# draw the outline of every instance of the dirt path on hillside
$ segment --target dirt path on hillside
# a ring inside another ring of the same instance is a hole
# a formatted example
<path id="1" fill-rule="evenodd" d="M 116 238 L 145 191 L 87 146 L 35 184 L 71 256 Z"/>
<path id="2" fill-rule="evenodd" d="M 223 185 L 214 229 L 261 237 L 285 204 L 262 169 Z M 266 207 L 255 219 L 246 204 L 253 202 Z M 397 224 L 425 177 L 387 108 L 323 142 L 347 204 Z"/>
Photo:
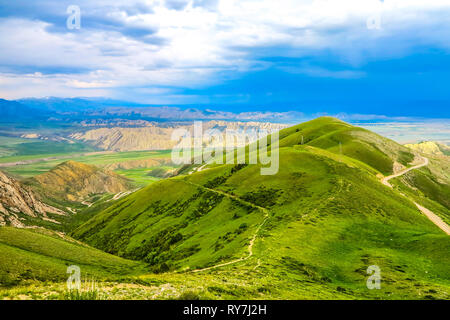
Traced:
<path id="1" fill-rule="evenodd" d="M 450 235 L 450 226 L 445 223 L 441 218 L 430 210 L 418 204 L 417 202 L 413 201 L 413 202 L 420 211 L 432 222 L 442 230 L 448 235 Z M 429 159 L 425 157 L 422 157 L 424 163 L 403 170 L 396 174 L 391 175 L 383 178 L 381 181 L 383 184 L 391 188 L 394 187 L 388 182 L 393 178 L 395 178 L 405 174 L 410 171 L 416 169 L 420 168 L 429 164 Z M 401 195 L 406 197 L 404 193 L 400 193 Z"/>
<path id="2" fill-rule="evenodd" d="M 240 202 L 244 204 L 255 208 L 264 213 L 264 219 L 261 224 L 257 228 L 253 236 L 250 241 L 248 248 L 248 255 L 244 257 L 240 258 L 227 262 L 204 268 L 192 270 L 191 272 L 198 272 L 205 271 L 225 266 L 233 264 L 247 260 L 253 256 L 253 247 L 259 232 L 263 225 L 265 224 L 269 217 L 269 211 L 265 208 L 244 200 L 234 195 L 229 194 L 223 191 L 213 189 L 205 187 L 201 185 L 188 181 L 182 181 L 184 182 L 203 189 L 222 195 L 229 198 Z"/>
<path id="3" fill-rule="evenodd" d="M 387 176 L 382 179 L 382 183 L 387 186 L 391 188 L 393 188 L 391 184 L 388 181 L 392 179 L 400 176 L 412 170 L 420 168 L 429 164 L 429 159 L 425 157 L 423 157 L 421 158 L 425 161 L 424 162 L 420 164 L 403 170 L 395 174 L 388 176 Z"/>

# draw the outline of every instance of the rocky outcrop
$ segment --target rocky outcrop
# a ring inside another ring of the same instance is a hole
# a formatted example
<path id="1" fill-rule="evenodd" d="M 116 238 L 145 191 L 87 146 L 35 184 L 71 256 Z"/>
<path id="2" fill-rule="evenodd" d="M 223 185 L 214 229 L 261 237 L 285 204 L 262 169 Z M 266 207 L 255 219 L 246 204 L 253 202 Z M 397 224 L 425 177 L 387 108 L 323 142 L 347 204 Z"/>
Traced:
<path id="1" fill-rule="evenodd" d="M 58 209 L 41 202 L 29 187 L 23 185 L 19 182 L 3 173 L 0 171 L 0 225 L 11 225 L 17 227 L 24 227 L 27 223 L 26 216 L 50 221 L 54 221 L 46 216 L 49 213 L 60 215 L 65 215 L 66 213 Z"/>
<path id="2" fill-rule="evenodd" d="M 154 126 L 150 127 L 134 128 L 123 128 L 119 127 L 111 128 L 103 128 L 91 130 L 84 133 L 77 133 L 70 136 L 71 138 L 92 143 L 94 146 L 103 150 L 120 151 L 162 150 L 172 148 L 177 142 L 170 140 L 173 128 L 161 128 Z"/>

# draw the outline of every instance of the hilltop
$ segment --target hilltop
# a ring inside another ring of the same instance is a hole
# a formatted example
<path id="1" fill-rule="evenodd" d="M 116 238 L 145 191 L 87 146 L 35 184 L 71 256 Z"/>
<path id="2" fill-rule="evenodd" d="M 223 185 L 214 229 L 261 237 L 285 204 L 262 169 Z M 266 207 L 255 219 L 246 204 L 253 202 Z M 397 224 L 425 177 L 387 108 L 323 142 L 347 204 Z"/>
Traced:
<path id="1" fill-rule="evenodd" d="M 414 154 L 407 148 L 389 139 L 363 128 L 353 126 L 340 120 L 330 117 L 322 117 L 285 129 L 280 132 L 280 148 L 285 147 L 290 147 L 301 144 L 326 150 L 336 154 L 342 154 L 346 156 L 360 161 L 370 166 L 383 174 L 390 174 L 403 168 L 414 160 Z"/>
<path id="2" fill-rule="evenodd" d="M 317 298 L 322 297 L 369 297 L 416 298 L 420 296 L 447 297 L 450 285 L 449 260 L 450 239 L 421 213 L 411 200 L 379 182 L 381 177 L 413 164 L 416 156 L 409 149 L 369 131 L 355 127 L 333 118 L 323 117 L 280 131 L 280 171 L 274 176 L 260 176 L 261 164 L 249 165 L 208 165 L 203 170 L 157 182 L 118 201 L 75 230 L 73 236 L 99 249 L 126 258 L 144 261 L 155 272 L 175 271 L 183 273 L 209 275 L 221 270 L 221 286 L 229 287 L 225 280 L 237 277 L 247 283 L 255 279 L 264 284 L 258 293 L 242 290 L 242 296 L 259 297 Z M 366 269 L 373 264 L 379 266 L 383 273 L 383 290 L 368 291 L 366 285 Z"/>
<path id="3" fill-rule="evenodd" d="M 24 185 L 0 171 L 0 226 L 5 225 L 11 225 L 17 227 L 23 227 L 32 224 L 37 221 L 44 220 L 53 223 L 57 223 L 56 221 L 49 217 L 49 214 L 60 215 L 66 215 L 66 213 L 58 209 L 44 203 L 40 201 L 39 197 L 28 187 Z"/>
<path id="4" fill-rule="evenodd" d="M 31 185 L 50 198 L 63 199 L 70 201 L 82 202 L 92 195 L 107 193 L 117 193 L 126 191 L 133 188 L 132 183 L 127 179 L 111 171 L 99 168 L 95 166 L 73 161 L 67 161 L 58 165 L 47 172 L 40 174 L 29 179 L 27 183 Z"/>

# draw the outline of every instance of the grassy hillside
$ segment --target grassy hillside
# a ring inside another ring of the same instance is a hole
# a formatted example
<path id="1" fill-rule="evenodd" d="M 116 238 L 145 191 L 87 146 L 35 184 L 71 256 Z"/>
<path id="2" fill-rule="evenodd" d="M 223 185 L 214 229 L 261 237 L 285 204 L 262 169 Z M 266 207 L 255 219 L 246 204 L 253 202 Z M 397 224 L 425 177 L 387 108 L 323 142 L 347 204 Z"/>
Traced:
<path id="1" fill-rule="evenodd" d="M 39 156 L 46 156 L 58 154 L 67 154 L 79 152 L 91 152 L 97 149 L 79 142 L 71 143 L 59 141 L 47 141 L 36 139 L 18 138 L 16 137 L 0 136 L 0 163 L 5 159 L 9 159 Z"/>
<path id="2" fill-rule="evenodd" d="M 430 162 L 428 166 L 409 172 L 405 175 L 394 180 L 394 184 L 401 192 L 406 193 L 410 197 L 419 203 L 428 208 L 437 214 L 448 224 L 450 224 L 450 157 L 444 156 L 438 156 L 426 155 Z"/>
<path id="3" fill-rule="evenodd" d="M 280 132 L 280 170 L 275 176 L 260 176 L 260 165 L 216 165 L 202 171 L 157 182 L 117 202 L 75 230 L 73 236 L 103 250 L 123 257 L 145 261 L 156 273 L 172 270 L 182 272 L 199 268 L 214 267 L 200 273 L 212 273 L 222 270 L 232 278 L 237 276 L 249 282 L 256 276 L 244 276 L 255 269 L 265 297 L 288 297 L 293 298 L 332 297 L 437 298 L 448 297 L 450 282 L 449 257 L 450 239 L 417 210 L 413 203 L 380 183 L 376 172 L 391 173 L 393 161 L 403 162 L 405 166 L 414 157 L 396 143 L 331 118 L 321 118 Z M 382 269 L 383 290 L 368 291 L 365 285 L 366 269 L 371 265 L 377 265 Z M 213 268 L 220 263 L 230 263 L 220 268 Z M 244 296 L 257 297 L 247 292 Z M 343 151 L 341 155 L 339 148 L 340 141 Z M 305 139 L 301 145 L 301 133 Z"/>
<path id="4" fill-rule="evenodd" d="M 55 233 L 38 229 L 33 230 L 8 227 L 0 227 L 0 286 L 9 286 L 21 284 L 33 281 L 64 281 L 68 278 L 67 267 L 71 265 L 79 265 L 83 277 L 93 277 L 98 280 L 115 279 L 138 272 L 142 272 L 142 264 L 113 256 L 78 242 L 68 237 L 63 238 Z"/>
<path id="5" fill-rule="evenodd" d="M 411 149 L 425 154 L 434 155 L 443 155 L 450 156 L 450 147 L 442 143 L 431 141 L 425 141 L 415 144 L 406 144 L 405 146 Z"/>
<path id="6" fill-rule="evenodd" d="M 321 117 L 314 120 L 307 122 L 285 129 L 280 132 L 280 147 L 285 147 L 303 144 L 324 149 L 337 154 L 342 154 L 360 161 L 374 168 L 385 175 L 392 173 L 394 161 L 405 166 L 415 158 L 409 149 L 393 141 L 376 134 L 368 130 L 354 126 L 334 118 L 328 117 Z"/>
<path id="7" fill-rule="evenodd" d="M 7 291 L 0 289 L 0 297 L 31 297 L 45 298 L 49 291 L 64 292 L 67 266 L 74 264 L 103 283 L 102 291 L 109 298 L 156 299 L 160 298 L 251 299 L 349 299 L 354 298 L 383 299 L 450 299 L 450 238 L 418 211 L 412 201 L 380 183 L 379 175 L 391 173 L 396 162 L 407 166 L 414 157 L 408 150 L 392 141 L 332 118 L 324 117 L 280 131 L 280 171 L 274 176 L 260 175 L 261 165 L 209 165 L 191 175 L 192 167 L 184 170 L 186 174 L 156 182 L 128 196 L 111 202 L 104 196 L 80 215 L 69 216 L 64 223 L 66 230 L 77 228 L 70 234 L 74 239 L 43 231 L 0 228 L 0 284 L 15 287 Z M 400 191 L 429 205 L 431 210 L 445 209 L 446 187 L 449 183 L 448 164 L 433 158 L 428 166 L 411 172 L 420 194 L 412 195 L 412 189 L 398 179 L 393 182 Z M 367 290 L 367 268 L 373 264 L 381 269 L 381 290 Z M 43 283 L 35 287 L 28 287 L 29 283 Z"/>

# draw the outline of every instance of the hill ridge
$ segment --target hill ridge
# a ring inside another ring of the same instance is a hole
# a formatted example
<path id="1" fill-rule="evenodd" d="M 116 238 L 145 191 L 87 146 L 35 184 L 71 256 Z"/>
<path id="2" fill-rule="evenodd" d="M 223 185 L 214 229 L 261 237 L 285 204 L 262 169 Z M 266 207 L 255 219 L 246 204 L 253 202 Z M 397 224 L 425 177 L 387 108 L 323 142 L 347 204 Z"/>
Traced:
<path id="1" fill-rule="evenodd" d="M 111 171 L 87 164 L 70 160 L 59 164 L 47 172 L 38 175 L 28 179 L 28 183 L 41 190 L 45 194 L 52 198 L 60 198 L 72 201 L 83 202 L 93 194 L 112 193 L 116 194 L 130 190 L 134 187 L 130 180 Z"/>

